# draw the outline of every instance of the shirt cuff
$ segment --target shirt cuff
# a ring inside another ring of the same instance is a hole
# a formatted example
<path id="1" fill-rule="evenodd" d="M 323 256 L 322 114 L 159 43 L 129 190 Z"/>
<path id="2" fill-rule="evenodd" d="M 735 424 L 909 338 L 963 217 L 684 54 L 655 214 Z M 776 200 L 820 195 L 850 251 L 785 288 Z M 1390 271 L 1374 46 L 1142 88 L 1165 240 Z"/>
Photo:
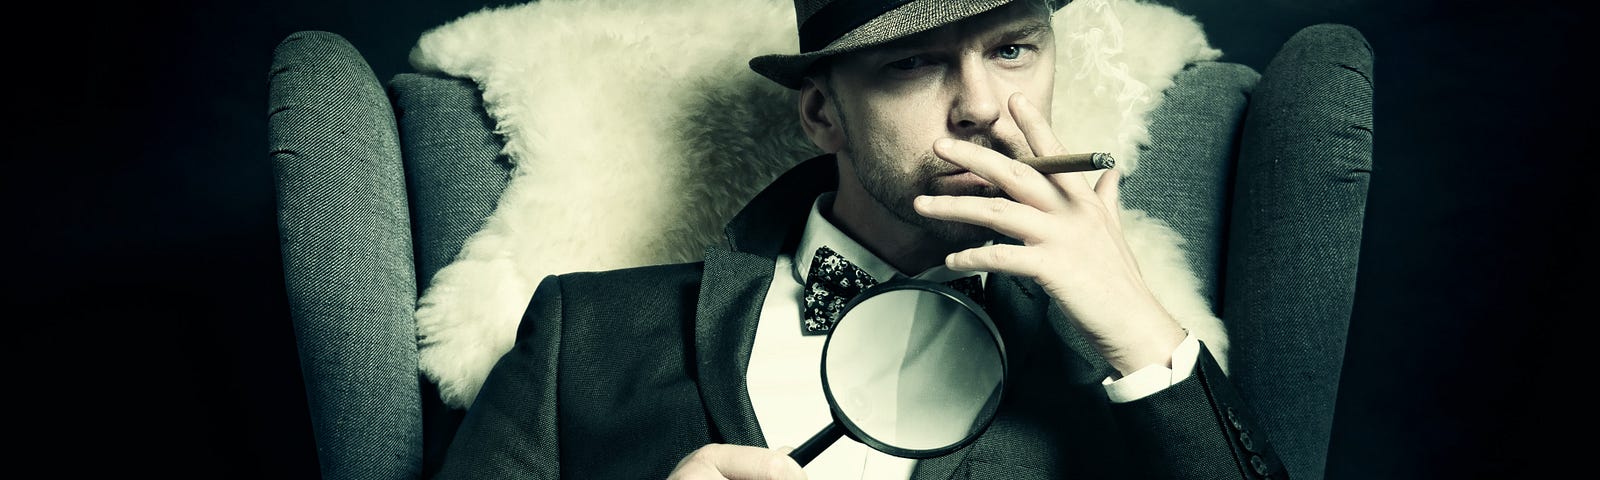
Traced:
<path id="1" fill-rule="evenodd" d="M 1114 380 L 1108 377 L 1101 382 L 1106 391 L 1109 399 L 1112 403 L 1124 403 L 1134 401 L 1159 392 L 1190 377 L 1200 354 L 1199 342 L 1191 332 L 1174 350 L 1171 356 L 1171 368 L 1160 364 L 1149 365 L 1119 379 Z"/>

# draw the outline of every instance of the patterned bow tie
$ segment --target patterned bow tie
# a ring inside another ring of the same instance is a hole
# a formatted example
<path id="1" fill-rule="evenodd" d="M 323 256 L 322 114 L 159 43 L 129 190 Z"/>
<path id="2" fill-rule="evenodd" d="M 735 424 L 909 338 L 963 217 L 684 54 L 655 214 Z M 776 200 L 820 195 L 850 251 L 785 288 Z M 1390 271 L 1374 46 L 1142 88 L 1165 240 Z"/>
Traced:
<path id="1" fill-rule="evenodd" d="M 878 283 L 872 276 L 828 247 L 819 247 L 812 261 L 805 285 L 805 310 L 802 319 L 802 332 L 806 335 L 819 335 L 828 333 L 836 323 L 841 309 L 863 291 Z M 977 274 L 948 281 L 943 284 L 972 299 L 980 305 L 985 303 L 981 279 Z"/>

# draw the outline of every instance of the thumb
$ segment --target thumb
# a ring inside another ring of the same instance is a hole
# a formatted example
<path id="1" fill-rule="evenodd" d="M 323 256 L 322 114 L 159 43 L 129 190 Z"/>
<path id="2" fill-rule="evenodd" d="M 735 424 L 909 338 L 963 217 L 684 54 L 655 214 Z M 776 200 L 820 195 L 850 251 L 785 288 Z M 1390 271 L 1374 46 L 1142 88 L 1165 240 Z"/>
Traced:
<path id="1" fill-rule="evenodd" d="M 1120 185 L 1121 172 L 1115 168 L 1104 171 L 1094 187 L 1096 194 L 1107 208 L 1107 212 L 1115 225 L 1120 228 Z"/>
<path id="2" fill-rule="evenodd" d="M 745 446 L 734 446 L 728 445 L 721 448 L 714 459 L 717 471 L 730 480 L 802 480 L 807 477 L 800 465 L 785 452 L 764 448 Z"/>

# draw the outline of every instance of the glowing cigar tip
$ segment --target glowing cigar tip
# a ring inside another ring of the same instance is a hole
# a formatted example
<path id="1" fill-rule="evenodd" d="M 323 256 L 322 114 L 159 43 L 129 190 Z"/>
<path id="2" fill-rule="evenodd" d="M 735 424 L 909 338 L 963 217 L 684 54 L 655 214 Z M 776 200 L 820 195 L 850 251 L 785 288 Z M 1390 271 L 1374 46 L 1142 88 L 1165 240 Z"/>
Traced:
<path id="1" fill-rule="evenodd" d="M 1112 169 L 1115 165 L 1115 159 L 1108 153 L 1097 153 L 1092 154 L 1091 160 L 1094 166 L 1098 169 Z"/>

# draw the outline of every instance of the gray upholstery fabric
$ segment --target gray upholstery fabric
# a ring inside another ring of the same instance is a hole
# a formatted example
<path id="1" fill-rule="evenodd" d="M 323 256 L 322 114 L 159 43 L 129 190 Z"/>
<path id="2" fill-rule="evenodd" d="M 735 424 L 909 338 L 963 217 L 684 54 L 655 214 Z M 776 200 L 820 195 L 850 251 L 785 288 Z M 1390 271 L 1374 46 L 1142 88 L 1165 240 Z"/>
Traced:
<path id="1" fill-rule="evenodd" d="M 395 107 L 412 210 L 417 264 L 418 291 L 423 293 L 437 272 L 453 260 L 469 236 L 478 231 L 497 204 L 500 194 L 508 183 L 512 164 L 502 153 L 502 139 L 493 133 L 494 123 L 482 106 L 481 94 L 475 83 L 467 79 L 407 73 L 395 76 L 389 83 L 390 98 Z M 430 477 L 440 465 L 464 412 L 444 405 L 435 386 L 425 380 L 422 386 L 424 449 L 423 474 Z"/>
<path id="2" fill-rule="evenodd" d="M 276 47 L 269 82 L 269 146 L 276 177 L 279 226 L 287 288 L 323 478 L 331 479 L 414 478 L 420 472 L 422 437 L 413 310 L 416 296 L 409 216 L 393 113 L 383 89 L 360 54 L 341 36 L 324 32 L 297 32 Z"/>
<path id="3" fill-rule="evenodd" d="M 424 289 L 438 271 L 452 261 L 470 235 L 479 230 L 496 205 L 500 194 L 508 183 L 512 164 L 501 152 L 503 141 L 493 131 L 494 123 L 482 106 L 481 93 L 472 80 L 411 73 L 396 75 L 388 85 L 396 111 L 408 186 L 413 206 L 412 217 L 415 226 L 418 280 Z"/>
<path id="4" fill-rule="evenodd" d="M 1138 171 L 1125 179 L 1121 187 L 1124 206 L 1145 211 L 1162 220 L 1183 236 L 1190 265 L 1201 281 L 1202 292 L 1216 311 L 1221 309 L 1218 286 L 1221 275 L 1227 215 L 1228 191 L 1249 94 L 1260 77 L 1253 69 L 1238 64 L 1203 61 L 1179 73 L 1174 84 L 1164 92 L 1165 100 L 1151 115 L 1151 143 L 1141 154 Z"/>
<path id="5" fill-rule="evenodd" d="M 1360 33 L 1348 26 L 1318 25 L 1301 30 L 1282 47 L 1257 84 L 1246 118 L 1234 189 L 1223 311 L 1233 343 L 1242 346 L 1233 357 L 1236 384 L 1246 392 L 1294 479 L 1322 479 L 1353 299 L 1368 184 L 1372 165 L 1372 50 Z"/>

